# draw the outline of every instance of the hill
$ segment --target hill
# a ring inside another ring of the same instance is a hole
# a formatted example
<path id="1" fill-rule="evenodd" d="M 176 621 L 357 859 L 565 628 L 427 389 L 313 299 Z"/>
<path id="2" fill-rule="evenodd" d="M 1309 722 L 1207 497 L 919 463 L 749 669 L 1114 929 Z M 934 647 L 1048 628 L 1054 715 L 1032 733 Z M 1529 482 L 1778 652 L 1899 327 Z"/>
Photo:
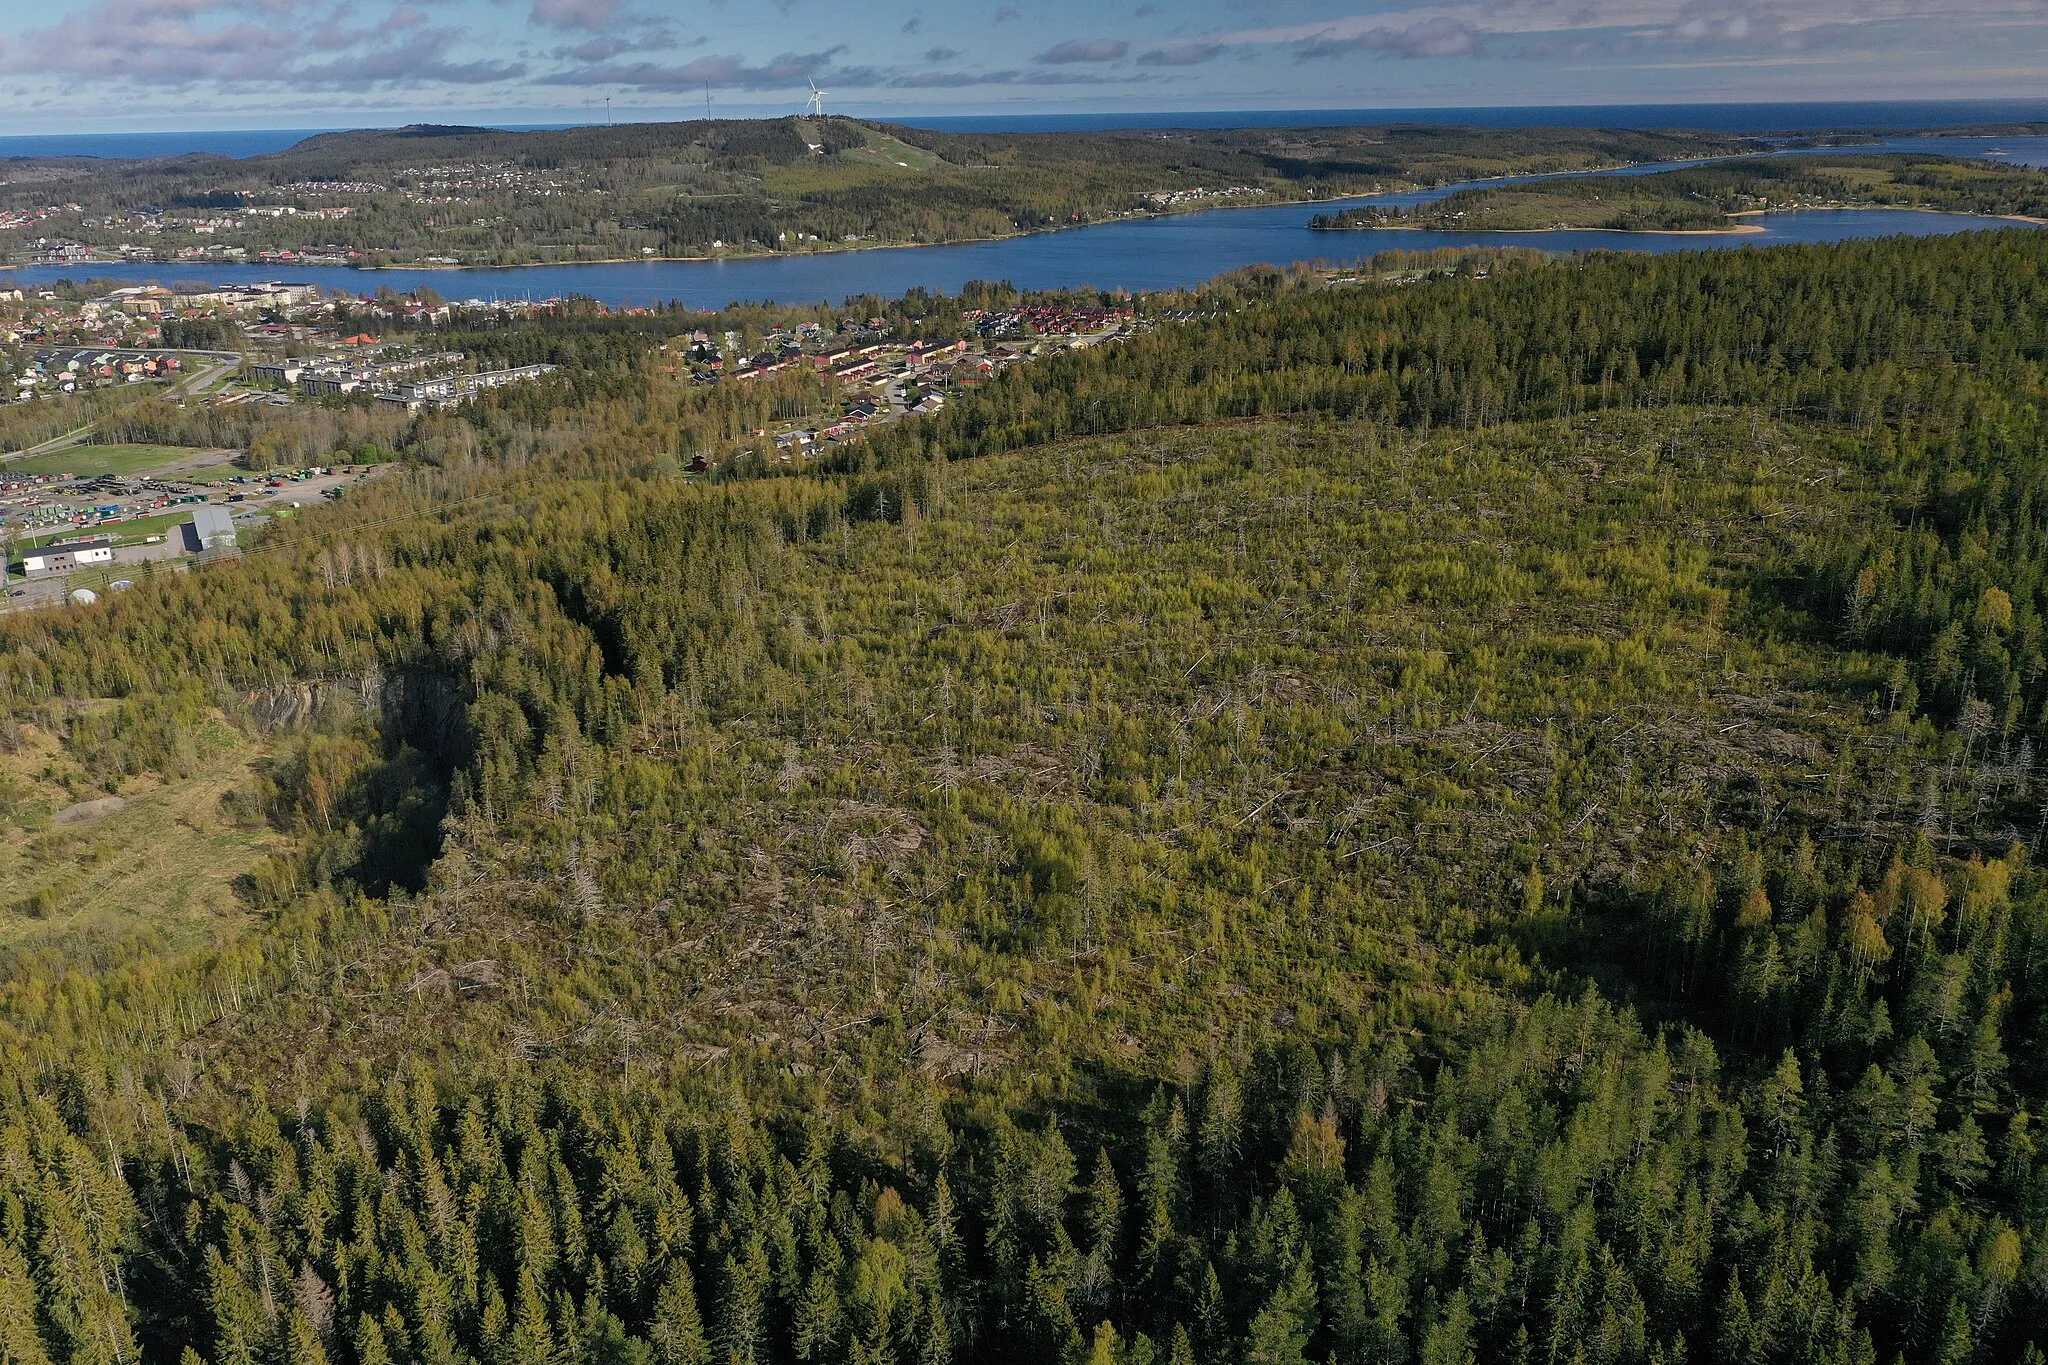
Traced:
<path id="1" fill-rule="evenodd" d="M 499 392 L 407 439 L 417 467 L 292 521 L 243 561 L 138 587 L 95 608 L 0 621 L 7 704 L 111 795 L 174 771 L 203 727 L 234 727 L 249 769 L 218 809 L 276 844 L 240 883 L 251 924 L 211 946 L 114 935 L 17 951 L 0 992 L 7 1069 L 0 1331 L 19 1360 L 1264 1361 L 2036 1361 L 2048 1219 L 2032 1129 L 2043 1102 L 2048 900 L 2036 864 L 2048 695 L 2040 522 L 2048 237 L 2014 232 L 1762 252 L 1570 261 L 1439 257 L 1366 284 L 1255 272 L 1215 286 L 1204 319 L 1006 373 L 970 399 L 801 471 L 739 459 L 697 484 L 674 475 L 676 415 L 704 398 L 653 365 L 617 362 L 594 384 Z"/>

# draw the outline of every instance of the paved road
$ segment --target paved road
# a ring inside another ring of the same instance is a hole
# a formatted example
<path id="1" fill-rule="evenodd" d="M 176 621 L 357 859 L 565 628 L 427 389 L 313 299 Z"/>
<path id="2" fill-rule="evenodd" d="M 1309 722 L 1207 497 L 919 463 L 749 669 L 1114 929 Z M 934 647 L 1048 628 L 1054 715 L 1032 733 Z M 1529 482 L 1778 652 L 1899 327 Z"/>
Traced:
<path id="1" fill-rule="evenodd" d="M 238 356 L 230 360 L 219 361 L 204 370 L 196 368 L 191 374 L 183 376 L 167 390 L 166 397 L 175 398 L 187 396 L 205 389 L 218 378 L 239 368 L 242 359 Z"/>

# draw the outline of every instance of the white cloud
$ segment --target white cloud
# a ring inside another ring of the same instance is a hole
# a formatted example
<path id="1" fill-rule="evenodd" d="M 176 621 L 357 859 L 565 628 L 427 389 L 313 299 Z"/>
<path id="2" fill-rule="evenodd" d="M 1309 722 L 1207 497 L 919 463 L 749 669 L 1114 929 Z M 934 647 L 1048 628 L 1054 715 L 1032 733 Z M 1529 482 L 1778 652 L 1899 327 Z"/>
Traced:
<path id="1" fill-rule="evenodd" d="M 1618 52 L 1662 44 L 1675 49 L 1716 47 L 1758 51 L 1801 52 L 1884 35 L 1901 44 L 1924 40 L 1930 26 L 1939 25 L 1945 34 L 1974 31 L 1988 34 L 2004 23 L 2048 31 L 2048 0 L 1724 0 L 1395 0 L 1370 12 L 1322 20 L 1235 29 L 1202 36 L 1201 42 L 1228 47 L 1285 47 L 1309 57 L 1369 51 L 1404 56 L 1457 56 L 1479 54 L 1491 38 L 1539 39 L 1506 49 L 1515 55 L 1549 58 L 1565 53 Z"/>
<path id="2" fill-rule="evenodd" d="M 808 54 L 785 53 L 756 66 L 737 56 L 706 56 L 687 63 L 672 65 L 647 62 L 588 66 L 543 77 L 542 83 L 581 86 L 623 86 L 645 91 L 690 91 L 708 86 L 756 90 L 792 88 L 823 73 L 840 49 Z"/>
<path id="3" fill-rule="evenodd" d="M 366 19 L 351 0 L 303 0 L 295 5 L 272 0 L 100 0 L 47 26 L 18 33 L 21 57 L 7 74 L 19 80 L 45 75 L 146 87 L 184 89 L 207 84 L 223 89 L 362 90 L 381 85 L 481 85 L 518 78 L 526 69 L 517 62 L 454 59 L 462 34 L 459 29 L 432 26 L 419 8 L 404 5 Z"/>
<path id="4" fill-rule="evenodd" d="M 1405 27 L 1378 26 L 1344 37 L 1320 36 L 1301 45 L 1296 54 L 1304 59 L 1326 58 L 1358 52 L 1378 52 L 1407 58 L 1436 58 L 1474 55 L 1480 50 L 1480 31 L 1468 22 L 1442 16 L 1418 21 Z"/>

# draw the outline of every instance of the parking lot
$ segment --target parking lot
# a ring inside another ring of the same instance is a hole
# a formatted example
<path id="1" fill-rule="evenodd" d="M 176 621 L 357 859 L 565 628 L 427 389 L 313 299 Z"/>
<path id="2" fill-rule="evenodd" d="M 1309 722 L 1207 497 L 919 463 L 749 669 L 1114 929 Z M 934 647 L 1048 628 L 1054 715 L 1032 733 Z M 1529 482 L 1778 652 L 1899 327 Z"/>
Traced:
<path id="1" fill-rule="evenodd" d="M 197 506 L 210 505 L 228 509 L 240 538 L 275 519 L 344 495 L 347 488 L 376 476 L 385 467 L 355 465 L 257 474 L 216 467 L 158 474 L 18 477 L 0 486 L 0 520 L 14 540 L 6 583 L 5 610 L 46 605 L 62 600 L 72 587 L 83 585 L 99 591 L 150 566 L 149 572 L 182 571 L 189 559 L 182 529 Z M 99 536 L 115 539 L 115 564 L 70 573 L 23 577 L 15 566 L 29 546 Z"/>

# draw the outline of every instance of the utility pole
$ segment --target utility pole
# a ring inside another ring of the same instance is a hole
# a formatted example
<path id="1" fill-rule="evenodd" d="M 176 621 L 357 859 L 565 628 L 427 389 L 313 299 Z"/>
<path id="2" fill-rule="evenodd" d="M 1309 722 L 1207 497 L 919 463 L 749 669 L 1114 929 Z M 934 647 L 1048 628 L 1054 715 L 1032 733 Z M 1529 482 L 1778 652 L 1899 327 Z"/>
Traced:
<path id="1" fill-rule="evenodd" d="M 612 98 L 609 96 L 605 96 L 605 104 L 607 115 L 607 126 L 611 126 L 612 122 Z"/>

